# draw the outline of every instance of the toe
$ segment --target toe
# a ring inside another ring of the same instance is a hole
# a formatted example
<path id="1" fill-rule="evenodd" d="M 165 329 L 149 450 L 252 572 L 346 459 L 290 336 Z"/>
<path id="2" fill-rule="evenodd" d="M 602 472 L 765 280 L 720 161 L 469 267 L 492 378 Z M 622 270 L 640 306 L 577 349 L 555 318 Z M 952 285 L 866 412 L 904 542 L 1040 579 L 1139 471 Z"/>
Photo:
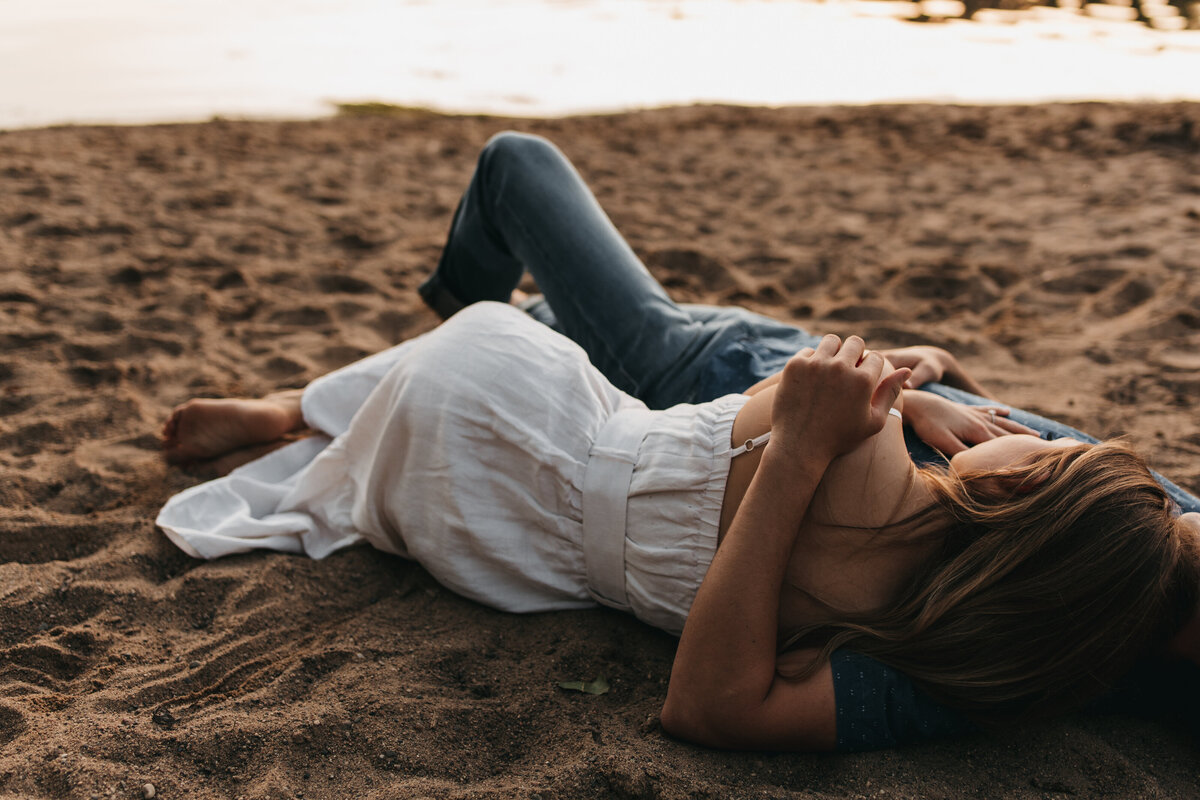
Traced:
<path id="1" fill-rule="evenodd" d="M 168 448 L 172 446 L 177 442 L 177 438 L 180 410 L 176 409 L 164 423 L 160 432 L 160 435 L 163 441 L 164 448 Z"/>

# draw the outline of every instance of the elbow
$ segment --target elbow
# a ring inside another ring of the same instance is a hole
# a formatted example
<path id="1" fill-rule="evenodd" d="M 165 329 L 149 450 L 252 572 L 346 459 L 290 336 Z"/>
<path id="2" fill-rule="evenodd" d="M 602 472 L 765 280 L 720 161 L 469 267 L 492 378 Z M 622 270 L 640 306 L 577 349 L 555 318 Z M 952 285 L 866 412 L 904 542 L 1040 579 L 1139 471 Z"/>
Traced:
<path id="1" fill-rule="evenodd" d="M 698 745 L 719 749 L 740 749 L 739 738 L 736 733 L 738 727 L 733 721 L 695 703 L 683 702 L 668 695 L 660 713 L 660 722 L 664 731 L 672 737 Z"/>
<path id="2" fill-rule="evenodd" d="M 683 704 L 668 697 L 660 713 L 660 722 L 664 731 L 674 738 L 706 746 L 719 746 L 714 744 L 711 727 L 704 719 L 702 714 L 695 708 L 686 708 Z"/>
<path id="3" fill-rule="evenodd" d="M 664 731 L 674 738 L 689 740 L 688 733 L 690 729 L 690 721 L 678 702 L 674 702 L 669 695 L 660 712 L 660 723 Z"/>

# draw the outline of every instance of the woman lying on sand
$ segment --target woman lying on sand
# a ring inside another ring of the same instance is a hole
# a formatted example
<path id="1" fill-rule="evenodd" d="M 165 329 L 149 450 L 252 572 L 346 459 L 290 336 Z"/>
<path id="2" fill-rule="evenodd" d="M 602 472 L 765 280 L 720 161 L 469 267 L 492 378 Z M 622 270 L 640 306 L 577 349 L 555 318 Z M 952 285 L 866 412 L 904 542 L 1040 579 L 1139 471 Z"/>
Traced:
<path id="1" fill-rule="evenodd" d="M 543 139 L 507 134 L 490 142 L 457 213 L 441 264 L 421 292 L 444 316 L 475 302 L 437 330 L 316 380 L 303 391 L 254 400 L 194 401 L 178 408 L 163 432 L 172 460 L 210 458 L 308 426 L 316 434 L 171 499 L 157 522 L 189 554 L 207 558 L 264 547 L 319 557 L 359 541 L 418 560 L 448 588 L 493 607 L 520 612 L 610 605 L 681 636 L 662 717 L 668 732 L 712 746 L 781 749 L 859 749 L 959 730 L 967 723 L 998 725 L 1070 711 L 1112 688 L 1143 654 L 1167 650 L 1200 661 L 1200 627 L 1193 618 L 1200 585 L 1200 530 L 1195 497 L 1160 484 L 1128 448 L 1083 437 L 1031 437 L 1017 419 L 1060 434 L 1067 429 L 1019 412 L 957 404 L 929 391 L 901 391 L 901 384 L 946 379 L 979 390 L 944 351 L 913 349 L 873 353 L 858 339 L 819 338 L 741 310 L 675 306 L 641 266 L 563 156 Z M 478 301 L 507 299 L 527 268 L 546 297 L 528 310 L 565 331 L 570 340 L 508 305 Z M 952 457 L 947 467 L 917 467 L 906 450 L 901 419 Z"/>

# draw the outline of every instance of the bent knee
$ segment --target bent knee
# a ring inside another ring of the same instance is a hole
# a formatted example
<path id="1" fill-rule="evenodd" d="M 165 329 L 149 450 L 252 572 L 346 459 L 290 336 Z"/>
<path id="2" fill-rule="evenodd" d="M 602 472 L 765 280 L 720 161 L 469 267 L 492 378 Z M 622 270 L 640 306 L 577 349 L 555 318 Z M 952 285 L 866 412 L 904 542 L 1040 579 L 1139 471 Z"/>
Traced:
<path id="1" fill-rule="evenodd" d="M 557 147 L 550 141 L 540 136 L 512 131 L 503 131 L 491 137 L 481 152 L 481 160 L 506 162 L 527 162 L 543 160 L 548 156 L 561 157 Z"/>

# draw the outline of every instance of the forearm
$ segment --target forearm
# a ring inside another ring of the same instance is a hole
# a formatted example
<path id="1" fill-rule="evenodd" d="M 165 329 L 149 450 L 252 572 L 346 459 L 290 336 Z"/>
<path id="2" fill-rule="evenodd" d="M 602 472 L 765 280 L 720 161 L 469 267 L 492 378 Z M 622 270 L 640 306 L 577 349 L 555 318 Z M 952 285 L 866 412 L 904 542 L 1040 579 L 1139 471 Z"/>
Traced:
<path id="1" fill-rule="evenodd" d="M 801 523 L 828 461 L 818 457 L 790 458 L 769 448 L 698 591 L 681 638 L 671 677 L 664 714 L 696 731 L 737 728 L 739 719 L 751 717 L 770 692 L 775 676 L 779 601 L 787 564 Z"/>
<path id="2" fill-rule="evenodd" d="M 746 389 L 741 393 L 749 396 L 753 396 L 766 389 L 779 383 L 782 376 L 782 371 L 779 371 L 759 381 Z M 895 367 L 885 359 L 885 369 L 890 370 Z M 903 408 L 899 399 L 896 406 L 898 409 Z"/>
<path id="3" fill-rule="evenodd" d="M 764 390 L 778 383 L 781 377 L 781 372 L 776 372 L 746 389 L 741 393 L 749 396 L 753 396 Z"/>

